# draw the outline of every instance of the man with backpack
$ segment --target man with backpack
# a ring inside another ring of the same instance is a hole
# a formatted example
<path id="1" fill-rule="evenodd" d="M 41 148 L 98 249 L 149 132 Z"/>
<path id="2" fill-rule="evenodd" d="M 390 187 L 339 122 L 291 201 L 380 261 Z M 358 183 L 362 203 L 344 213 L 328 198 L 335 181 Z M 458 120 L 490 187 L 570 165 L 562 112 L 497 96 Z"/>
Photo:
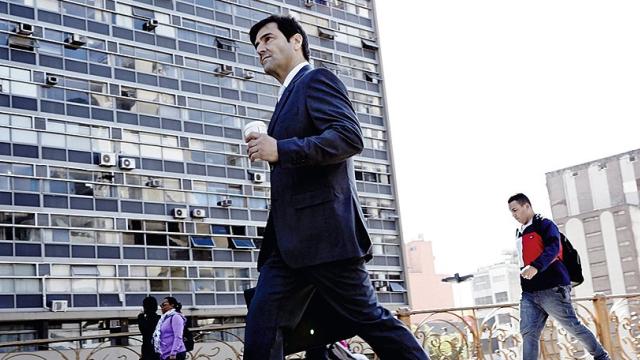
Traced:
<path id="1" fill-rule="evenodd" d="M 561 241 L 561 235 L 555 223 L 534 212 L 530 201 L 526 195 L 519 193 L 508 198 L 509 208 L 513 216 L 521 225 L 516 234 L 516 240 L 521 270 L 521 280 L 522 296 L 520 304 L 520 330 L 523 340 L 523 360 L 538 360 L 540 337 L 549 314 L 572 335 L 580 341 L 595 360 L 610 360 L 609 355 L 589 329 L 580 322 L 571 303 L 571 277 L 563 261 L 563 255 Z"/>

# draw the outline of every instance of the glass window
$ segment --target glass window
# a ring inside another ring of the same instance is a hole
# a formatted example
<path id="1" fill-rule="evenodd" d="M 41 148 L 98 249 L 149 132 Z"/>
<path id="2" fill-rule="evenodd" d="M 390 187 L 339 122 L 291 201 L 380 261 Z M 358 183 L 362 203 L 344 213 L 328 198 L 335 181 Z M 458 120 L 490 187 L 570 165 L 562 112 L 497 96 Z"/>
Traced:
<path id="1" fill-rule="evenodd" d="M 69 149 L 85 151 L 91 151 L 91 139 L 87 137 L 68 136 L 66 137 L 67 143 L 67 145 Z"/>
<path id="2" fill-rule="evenodd" d="M 80 243 L 95 243 L 95 232 L 93 231 L 75 230 L 70 230 L 69 233 L 71 242 Z"/>
<path id="3" fill-rule="evenodd" d="M 150 286 L 150 291 L 154 292 L 163 291 L 170 291 L 169 280 L 149 280 Z"/>
<path id="4" fill-rule="evenodd" d="M 98 270 L 96 266 L 95 266 L 94 266 L 73 265 L 72 267 L 71 265 L 71 274 L 74 276 L 97 276 L 98 274 Z"/>
<path id="5" fill-rule="evenodd" d="M 114 150 L 114 144 L 113 142 L 109 140 L 97 139 L 91 139 L 92 145 L 92 150 L 95 152 L 113 152 Z"/>
<path id="6" fill-rule="evenodd" d="M 40 133 L 40 142 L 42 146 L 47 146 L 60 148 L 64 148 L 66 147 L 65 142 L 65 135 L 60 134 L 56 134 L 47 132 L 48 133 Z"/>
<path id="7" fill-rule="evenodd" d="M 4 127 L 0 127 L 0 141 L 8 142 L 12 141 L 10 139 L 10 132 L 9 128 Z"/>
<path id="8" fill-rule="evenodd" d="M 179 162 L 184 161 L 183 151 L 182 149 L 166 148 L 162 148 L 162 152 L 164 160 L 181 161 Z"/>
<path id="9" fill-rule="evenodd" d="M 120 291 L 120 281 L 117 279 L 102 279 L 98 280 L 98 289 L 99 293 L 119 293 Z"/>
<path id="10" fill-rule="evenodd" d="M 31 74 L 29 70 L 20 69 L 16 68 L 10 68 L 10 78 L 14 80 L 31 81 Z"/>
<path id="11" fill-rule="evenodd" d="M 158 146 L 140 145 L 141 156 L 143 157 L 152 158 L 161 158 L 162 156 L 162 148 Z"/>
<path id="12" fill-rule="evenodd" d="M 71 276 L 70 265 L 57 264 L 53 264 L 51 267 L 51 275 L 54 276 Z"/>
<path id="13" fill-rule="evenodd" d="M 152 189 L 144 188 L 143 190 L 142 188 L 143 199 L 144 201 L 163 202 L 164 197 L 163 195 L 163 191 L 158 189 Z"/>
<path id="14" fill-rule="evenodd" d="M 125 280 L 124 284 L 125 290 L 125 292 L 146 292 L 148 291 L 147 280 Z"/>
<path id="15" fill-rule="evenodd" d="M 177 292 L 190 292 L 191 290 L 191 281 L 189 280 L 175 280 L 175 279 L 171 281 L 172 289 L 172 291 Z"/>
<path id="16" fill-rule="evenodd" d="M 69 279 L 47 279 L 47 292 L 50 293 L 71 293 L 72 288 L 71 285 L 71 280 Z"/>
<path id="17" fill-rule="evenodd" d="M 120 244 L 121 242 L 119 233 L 112 232 L 108 232 L 100 231 L 101 232 L 96 232 L 97 238 L 97 242 L 100 244 Z"/>
<path id="18" fill-rule="evenodd" d="M 149 277 L 168 277 L 170 269 L 168 269 L 170 268 L 165 266 L 161 267 L 149 266 L 151 267 L 147 267 L 147 272 Z"/>
<path id="19" fill-rule="evenodd" d="M 13 279 L 0 279 L 0 293 L 7 294 L 11 294 L 15 293 L 14 288 L 14 283 Z"/>
<path id="20" fill-rule="evenodd" d="M 68 2 L 64 1 L 62 3 L 62 7 L 63 13 L 70 15 L 81 17 L 86 17 L 86 8 L 83 6 Z"/>
<path id="21" fill-rule="evenodd" d="M 14 178 L 14 190 L 23 191 L 35 192 L 39 192 L 39 180 L 35 179 L 21 178 Z"/>
<path id="22" fill-rule="evenodd" d="M 97 279 L 72 279 L 72 291 L 75 293 L 97 293 Z"/>
<path id="23" fill-rule="evenodd" d="M 59 11 L 60 13 L 60 2 L 57 0 L 37 0 L 37 4 L 38 8 L 49 11 L 58 13 Z"/>
<path id="24" fill-rule="evenodd" d="M 91 127 L 87 125 L 83 125 L 69 122 L 66 127 L 66 131 L 71 134 L 81 135 L 86 136 L 90 136 L 91 134 Z"/>
<path id="25" fill-rule="evenodd" d="M 129 269 L 129 275 L 132 277 L 145 277 L 146 275 L 146 270 L 144 266 L 130 266 Z"/>
<path id="26" fill-rule="evenodd" d="M 38 145 L 38 133 L 34 131 L 23 130 L 17 129 L 11 129 L 12 139 L 15 142 L 26 144 Z"/>

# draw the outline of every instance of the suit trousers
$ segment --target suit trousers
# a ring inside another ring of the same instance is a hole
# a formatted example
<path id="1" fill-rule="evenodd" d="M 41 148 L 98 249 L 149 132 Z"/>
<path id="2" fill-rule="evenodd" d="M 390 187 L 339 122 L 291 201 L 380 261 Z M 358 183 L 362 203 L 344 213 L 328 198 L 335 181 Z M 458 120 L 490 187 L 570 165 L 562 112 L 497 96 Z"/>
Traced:
<path id="1" fill-rule="evenodd" d="M 364 265 L 364 260 L 359 258 L 339 261 L 307 267 L 292 269 L 283 261 L 278 252 L 274 252 L 261 268 L 255 294 L 249 307 L 246 323 L 244 360 L 284 360 L 282 326 L 285 318 L 290 318 L 290 312 L 295 311 L 301 312 L 305 309 L 292 309 L 287 306 L 292 294 L 311 285 L 332 307 L 327 311 L 336 311 L 351 323 L 356 333 L 369 344 L 381 360 L 429 360 L 428 356 L 410 331 L 386 309 L 379 305 L 367 271 Z"/>

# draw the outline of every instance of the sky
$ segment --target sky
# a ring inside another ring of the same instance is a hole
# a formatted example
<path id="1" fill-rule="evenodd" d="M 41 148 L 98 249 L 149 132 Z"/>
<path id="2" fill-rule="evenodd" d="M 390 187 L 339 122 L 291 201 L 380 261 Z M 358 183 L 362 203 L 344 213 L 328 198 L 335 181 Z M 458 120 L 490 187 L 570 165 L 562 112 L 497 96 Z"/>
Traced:
<path id="1" fill-rule="evenodd" d="M 515 248 L 514 232 L 518 225 L 508 211 L 507 198 L 514 193 L 523 192 L 530 197 L 535 211 L 551 218 L 545 173 L 640 148 L 640 20 L 640 1 L 526 1 L 464 0 L 418 1 L 376 0 L 380 48 L 404 242 L 418 238 L 418 233 L 433 243 L 437 272 L 445 274 L 474 272 L 477 268 L 501 261 L 501 252 Z"/>

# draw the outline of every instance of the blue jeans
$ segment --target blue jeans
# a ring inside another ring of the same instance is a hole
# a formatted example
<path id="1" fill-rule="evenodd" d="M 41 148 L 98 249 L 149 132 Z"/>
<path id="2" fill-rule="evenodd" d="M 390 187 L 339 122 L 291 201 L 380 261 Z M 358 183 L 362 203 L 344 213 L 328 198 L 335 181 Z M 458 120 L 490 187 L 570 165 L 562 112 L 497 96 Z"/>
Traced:
<path id="1" fill-rule="evenodd" d="M 610 360 L 609 356 L 590 330 L 580 322 L 571 303 L 571 286 L 567 285 L 534 292 L 523 292 L 520 304 L 520 331 L 523 338 L 523 360 L 538 360 L 539 348 L 541 333 L 549 314 L 569 333 L 582 343 L 595 360 Z"/>

